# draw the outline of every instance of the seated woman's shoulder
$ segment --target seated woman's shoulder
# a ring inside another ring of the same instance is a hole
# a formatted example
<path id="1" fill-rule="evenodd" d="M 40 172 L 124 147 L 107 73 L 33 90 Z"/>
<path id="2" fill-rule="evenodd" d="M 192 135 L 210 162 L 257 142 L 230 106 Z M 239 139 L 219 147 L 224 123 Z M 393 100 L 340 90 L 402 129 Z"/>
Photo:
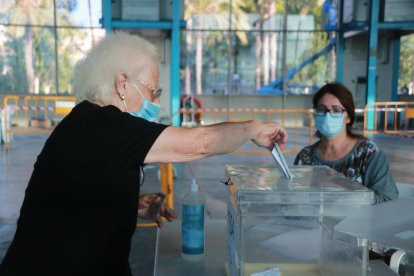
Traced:
<path id="1" fill-rule="evenodd" d="M 376 143 L 373 141 L 365 137 L 361 138 L 360 138 L 358 143 L 360 148 L 363 148 L 368 151 L 377 151 L 379 149 Z"/>
<path id="2" fill-rule="evenodd" d="M 310 153 L 314 147 L 315 147 L 316 143 L 315 144 L 309 145 L 306 146 L 299 151 L 299 153 Z"/>

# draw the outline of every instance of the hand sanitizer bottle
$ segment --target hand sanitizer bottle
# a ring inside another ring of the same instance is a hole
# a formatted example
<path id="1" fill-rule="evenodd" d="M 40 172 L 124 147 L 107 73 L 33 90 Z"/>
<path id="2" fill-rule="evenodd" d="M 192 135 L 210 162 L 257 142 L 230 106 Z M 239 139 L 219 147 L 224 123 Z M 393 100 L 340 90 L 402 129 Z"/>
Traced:
<path id="1" fill-rule="evenodd" d="M 199 191 L 198 185 L 195 179 L 193 179 L 188 193 L 183 196 L 182 201 L 182 239 L 181 246 L 182 244 L 181 254 L 183 258 L 190 260 L 200 260 L 204 254 L 205 237 L 204 228 L 204 206 L 205 200 L 203 195 Z"/>

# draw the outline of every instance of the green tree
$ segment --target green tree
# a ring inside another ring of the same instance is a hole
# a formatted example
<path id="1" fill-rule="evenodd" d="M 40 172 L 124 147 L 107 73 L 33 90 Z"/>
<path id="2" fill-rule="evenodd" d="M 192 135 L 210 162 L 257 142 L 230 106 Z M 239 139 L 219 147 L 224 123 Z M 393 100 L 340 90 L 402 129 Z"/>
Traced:
<path id="1" fill-rule="evenodd" d="M 401 37 L 400 56 L 399 77 L 398 84 L 399 88 L 400 88 L 412 82 L 414 83 L 414 35 L 409 35 Z"/>
<path id="2" fill-rule="evenodd" d="M 278 63 L 277 58 L 279 56 L 278 51 L 279 40 L 283 34 L 279 35 L 279 31 L 284 28 L 283 22 L 281 26 L 274 26 L 280 30 L 271 30 L 264 31 L 263 26 L 266 21 L 278 14 L 283 17 L 286 12 L 287 16 L 296 15 L 304 16 L 310 14 L 314 15 L 315 25 L 315 29 L 320 29 L 323 23 L 322 12 L 322 0 L 311 0 L 307 1 L 299 0 L 286 0 L 282 1 L 268 0 L 256 0 L 249 3 L 246 7 L 247 11 L 253 13 L 257 14 L 257 20 L 255 24 L 256 30 L 258 30 L 256 38 L 256 89 L 262 86 L 262 80 L 265 84 L 270 81 L 276 79 L 276 75 Z M 292 63 L 286 65 L 286 70 L 298 64 Z M 318 39 L 318 36 L 313 36 L 317 39 Z"/>
<path id="3" fill-rule="evenodd" d="M 26 91 L 26 93 L 39 93 L 39 91 L 57 91 L 55 84 L 55 75 L 59 72 L 55 72 L 55 35 L 53 6 L 55 1 L 59 18 L 58 23 L 70 26 L 74 26 L 70 11 L 76 8 L 77 0 L 9 0 L 0 3 L 0 17 L 7 26 L 5 35 L 7 42 L 3 45 L 8 48 L 7 52 L 7 56 L 3 56 L 3 64 L 9 68 L 10 80 L 13 82 L 9 89 L 16 91 Z M 57 49 L 59 61 L 63 61 L 68 60 L 72 52 L 66 50 L 74 45 L 65 44 L 65 37 L 80 37 L 82 32 L 74 28 L 63 28 L 60 33 L 64 38 L 59 38 L 58 45 L 59 49 Z M 66 62 L 60 62 L 59 73 L 66 77 L 68 69 L 72 67 Z M 21 78 L 19 75 L 23 67 L 25 72 L 25 77 Z M 26 79 L 25 85 L 22 85 L 22 79 Z M 63 84 L 68 81 L 64 78 Z M 18 57 L 24 57 L 23 61 Z"/>
<path id="4" fill-rule="evenodd" d="M 188 51 L 192 49 L 192 33 L 191 29 L 195 29 L 196 50 L 195 50 L 196 84 L 196 95 L 202 94 L 202 82 L 203 60 L 203 34 L 202 30 L 210 27 L 206 24 L 224 29 L 231 29 L 244 30 L 236 32 L 236 36 L 243 44 L 247 44 L 247 38 L 245 30 L 250 30 L 248 23 L 247 16 L 244 11 L 245 1 L 239 0 L 206 0 L 202 1 L 198 0 L 190 0 L 186 2 L 185 18 L 187 22 L 186 47 Z M 215 36 L 219 33 L 220 39 L 225 39 L 227 46 L 228 82 L 229 84 L 231 60 L 231 41 L 229 32 L 223 32 L 221 33 L 213 32 L 209 34 Z M 186 69 L 186 94 L 190 94 L 190 81 L 191 77 L 190 70 L 190 61 L 187 56 Z M 216 41 L 216 37 L 205 37 L 206 41 Z M 231 26 L 229 21 L 228 14 L 231 9 Z M 207 15 L 209 20 L 204 20 Z"/>
<path id="5" fill-rule="evenodd" d="M 315 60 L 313 63 L 306 66 L 293 77 L 291 81 L 295 83 L 310 85 L 321 85 L 328 81 L 332 81 L 330 78 L 330 70 L 335 70 L 331 68 L 330 69 L 329 65 L 330 55 L 324 55 Z M 317 32 L 313 34 L 312 42 L 312 46 L 310 50 L 303 52 L 299 60 L 302 62 L 306 59 L 310 57 L 321 50 L 327 45 L 329 33 L 325 32 Z"/>
<path id="6" fill-rule="evenodd" d="M 23 38 L 24 44 L 24 56 L 26 76 L 27 86 L 27 91 L 30 93 L 34 93 L 39 89 L 35 87 L 36 83 L 34 68 L 33 49 L 34 31 L 32 25 L 49 25 L 53 20 L 53 7 L 51 1 L 43 0 L 16 0 L 14 1 L 6 1 L 2 3 L 0 12 L 5 17 L 5 21 L 15 25 L 9 26 L 9 35 L 14 39 L 18 39 Z M 25 28 L 20 27 L 25 25 Z"/>

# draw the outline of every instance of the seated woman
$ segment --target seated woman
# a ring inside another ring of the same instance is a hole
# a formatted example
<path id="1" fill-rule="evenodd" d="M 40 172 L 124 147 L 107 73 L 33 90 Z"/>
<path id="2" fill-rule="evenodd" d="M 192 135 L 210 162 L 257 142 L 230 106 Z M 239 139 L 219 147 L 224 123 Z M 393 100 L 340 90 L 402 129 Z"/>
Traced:
<path id="1" fill-rule="evenodd" d="M 316 136 L 321 139 L 313 144 L 302 149 L 295 158 L 294 165 L 326 165 L 345 175 L 347 177 L 362 184 L 375 192 L 375 203 L 379 203 L 398 198 L 398 191 L 394 180 L 390 170 L 388 162 L 384 153 L 374 142 L 361 135 L 358 135 L 352 132 L 352 126 L 355 120 L 355 107 L 352 94 L 346 87 L 338 83 L 330 83 L 323 86 L 314 96 L 312 101 L 315 112 L 315 126 L 317 129 Z"/>

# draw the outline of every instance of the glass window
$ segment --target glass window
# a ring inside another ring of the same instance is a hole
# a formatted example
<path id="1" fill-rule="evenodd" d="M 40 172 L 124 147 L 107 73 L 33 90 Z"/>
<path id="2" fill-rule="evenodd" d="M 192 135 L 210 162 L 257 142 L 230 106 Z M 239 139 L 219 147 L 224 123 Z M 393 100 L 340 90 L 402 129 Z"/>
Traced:
<path id="1" fill-rule="evenodd" d="M 182 89 L 183 93 L 208 94 L 281 94 L 283 87 L 283 56 L 285 52 L 286 72 L 286 92 L 294 94 L 311 94 L 327 81 L 334 81 L 336 69 L 334 45 L 337 20 L 337 0 L 313 1 L 302 1 L 292 0 L 284 1 L 265 0 L 261 1 L 241 1 L 237 0 L 225 1 L 210 1 L 186 0 L 187 31 L 182 43 L 190 50 L 184 56 L 185 78 L 186 89 Z M 284 35 L 286 35 L 286 45 L 282 44 Z M 286 18 L 286 26 L 283 25 Z"/>
<path id="2" fill-rule="evenodd" d="M 399 78 L 398 83 L 399 89 L 398 93 L 402 95 L 414 95 L 414 34 L 401 37 L 400 48 L 400 55 L 399 74 Z"/>
<path id="3" fill-rule="evenodd" d="M 53 0 L 41 1 L 10 1 L 2 0 L 0 4 L 0 20 L 4 24 L 0 26 L 0 88 L 1 94 L 60 94 L 71 93 L 71 83 L 74 65 L 105 33 L 104 29 L 94 27 L 99 25 L 98 21 L 101 13 L 101 0 L 80 1 L 68 0 L 56 0 L 57 20 L 61 25 L 54 28 L 53 9 Z M 57 36 L 57 44 L 56 42 L 55 29 Z"/>
<path id="4" fill-rule="evenodd" d="M 99 23 L 99 20 L 102 16 L 102 0 L 85 0 L 81 1 L 65 0 L 56 0 L 57 16 L 57 26 L 66 26 L 89 27 L 99 27 L 103 26 Z"/>
<path id="5" fill-rule="evenodd" d="M 2 68 L 1 77 L 1 92 L 11 94 L 24 94 L 31 93 L 35 94 L 44 93 L 45 90 L 48 91 L 54 90 L 55 74 L 54 67 L 55 63 L 54 54 L 54 44 L 53 29 L 49 28 L 35 27 L 3 27 L 1 30 L 1 35 L 3 38 L 1 42 L 2 54 L 1 62 Z"/>
<path id="6" fill-rule="evenodd" d="M 18 25 L 23 26 L 27 25 L 46 26 L 53 26 L 53 0 L 43 1 L 38 1 L 24 0 L 20 1 L 10 0 L 2 0 L 0 3 L 0 20 L 1 24 L 10 25 Z"/>
<path id="7" fill-rule="evenodd" d="M 184 94 L 227 95 L 229 90 L 231 94 L 281 94 L 283 82 L 282 71 L 283 53 L 282 32 L 223 32 L 187 31 L 185 35 L 187 52 L 183 62 L 185 74 L 184 86 L 182 90 Z M 335 54 L 334 50 L 335 40 L 330 33 L 322 31 L 318 32 L 287 32 L 286 53 L 286 70 L 287 92 L 293 94 L 311 94 L 326 82 L 335 80 L 336 71 Z"/>
<path id="8" fill-rule="evenodd" d="M 197 29 L 208 30 L 228 30 L 230 27 L 229 15 L 230 16 L 229 10 L 230 4 L 230 0 L 220 1 L 196 0 L 186 0 L 185 11 L 185 19 L 187 22 L 187 30 L 193 30 Z"/>
<path id="9" fill-rule="evenodd" d="M 104 29 L 60 28 L 58 31 L 58 58 L 59 94 L 73 94 L 71 83 L 74 71 L 74 67 L 79 60 L 83 58 L 88 50 L 106 34 Z"/>
<path id="10" fill-rule="evenodd" d="M 187 31 L 183 33 L 186 40 L 185 46 L 182 48 L 186 49 L 186 53 L 181 63 L 184 68 L 184 81 L 182 91 L 186 94 L 204 94 L 208 95 L 221 94 L 226 94 L 228 81 L 227 78 L 227 72 L 228 56 L 227 54 L 228 48 L 226 43 L 228 32 L 194 31 Z"/>
<path id="11" fill-rule="evenodd" d="M 325 32 L 309 32 L 311 33 L 300 34 L 296 33 L 289 37 L 288 35 L 287 50 L 287 73 L 288 79 L 287 81 L 288 93 L 295 94 L 313 94 L 316 90 L 327 82 L 334 81 L 336 74 L 336 58 L 334 48 L 336 41 L 334 37 L 330 37 L 332 34 Z M 292 37 L 296 34 L 297 38 Z"/>

